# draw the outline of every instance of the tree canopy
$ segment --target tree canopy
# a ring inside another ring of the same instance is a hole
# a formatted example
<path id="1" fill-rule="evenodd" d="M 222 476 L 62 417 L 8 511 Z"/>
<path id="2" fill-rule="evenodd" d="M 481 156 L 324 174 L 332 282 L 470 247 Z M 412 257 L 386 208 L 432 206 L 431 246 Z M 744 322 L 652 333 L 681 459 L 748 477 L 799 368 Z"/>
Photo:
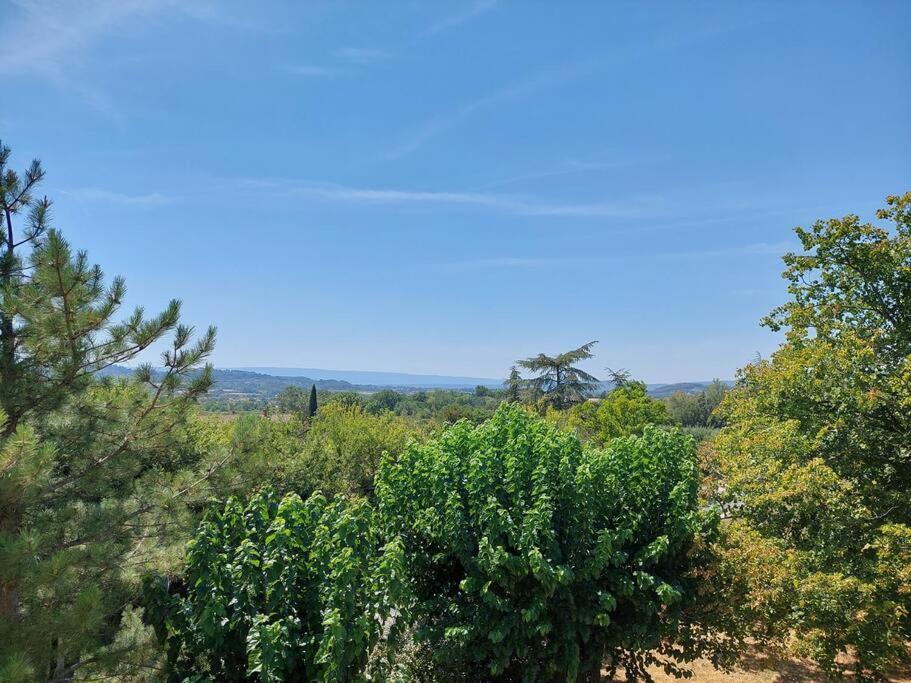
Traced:
<path id="1" fill-rule="evenodd" d="M 671 421 L 665 404 L 649 396 L 644 383 L 636 381 L 627 380 L 599 399 L 592 399 L 574 406 L 566 414 L 559 417 L 558 421 L 575 430 L 585 440 L 599 446 L 605 446 L 614 438 L 642 434 L 647 426 L 669 425 Z"/>
<path id="2" fill-rule="evenodd" d="M 737 387 L 721 405 L 728 425 L 714 442 L 710 491 L 725 507 L 731 520 L 726 529 L 731 586 L 739 591 L 729 604 L 739 607 L 751 633 L 776 638 L 815 658 L 825 670 L 836 674 L 846 666 L 839 656 L 850 650 L 857 656 L 861 676 L 880 677 L 908 656 L 907 643 L 911 636 L 911 449 L 911 195 L 891 196 L 877 217 L 893 222 L 892 230 L 861 222 L 857 215 L 817 222 L 809 229 L 797 229 L 804 251 L 784 257 L 791 299 L 764 320 L 772 329 L 786 329 L 786 341 L 770 359 L 745 367 Z"/>
<path id="3" fill-rule="evenodd" d="M 689 610 L 696 598 L 696 574 L 703 559 L 698 548 L 711 536 L 717 517 L 697 504 L 698 471 L 692 439 L 678 432 L 646 430 L 643 436 L 616 440 L 605 451 L 584 449 L 574 434 L 560 431 L 514 404 L 503 404 L 492 419 L 477 427 L 461 421 L 428 443 L 410 445 L 399 457 L 383 459 L 377 485 L 380 518 L 387 535 L 402 544 L 404 575 L 412 592 L 411 615 L 440 664 L 462 662 L 461 671 L 475 671 L 476 680 L 576 680 L 577 672 L 598 681 L 603 662 L 625 666 L 629 675 L 640 675 L 646 664 L 661 660 L 673 670 L 709 645 Z"/>

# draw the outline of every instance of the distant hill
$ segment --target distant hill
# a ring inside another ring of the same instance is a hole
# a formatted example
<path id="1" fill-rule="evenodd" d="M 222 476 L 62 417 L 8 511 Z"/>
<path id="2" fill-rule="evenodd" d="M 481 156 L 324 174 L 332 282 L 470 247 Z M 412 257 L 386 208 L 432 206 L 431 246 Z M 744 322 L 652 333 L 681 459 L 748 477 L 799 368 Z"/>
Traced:
<path id="1" fill-rule="evenodd" d="M 394 389 L 410 393 L 420 389 L 446 389 L 458 391 L 469 391 L 480 385 L 495 389 L 502 387 L 502 380 L 486 378 L 363 371 L 341 371 L 301 368 L 246 368 L 230 369 L 216 368 L 213 372 L 214 384 L 208 395 L 212 398 L 252 398 L 267 399 L 272 398 L 289 386 L 308 388 L 314 384 L 321 390 L 373 392 L 383 389 Z M 647 384 L 649 394 L 657 398 L 668 396 L 678 391 L 698 393 L 711 383 L 709 381 L 665 384 Z M 103 371 L 103 376 L 127 376 L 133 374 L 134 369 L 121 366 L 112 366 Z M 602 383 L 601 390 L 610 390 L 610 383 Z M 724 382 L 730 386 L 734 382 Z"/>
<path id="2" fill-rule="evenodd" d="M 333 391 L 365 390 L 344 380 L 326 379 L 315 379 L 303 376 L 291 377 L 281 377 L 245 371 L 215 368 L 213 372 L 213 386 L 209 393 L 212 398 L 246 397 L 271 398 L 290 386 L 308 388 L 314 383 L 318 389 Z M 128 376 L 134 373 L 134 369 L 116 365 L 105 369 L 101 374 L 105 376 Z"/>
<path id="3" fill-rule="evenodd" d="M 293 377 L 304 376 L 319 380 L 328 379 L 344 380 L 352 384 L 367 386 L 393 387 L 435 388 L 472 389 L 479 385 L 491 388 L 501 388 L 503 383 L 502 379 L 456 376 L 413 374 L 409 373 L 345 370 L 332 370 L 311 368 L 264 367 L 241 367 L 237 370 L 281 377 Z"/>
<path id="4" fill-rule="evenodd" d="M 713 382 L 708 381 L 700 382 L 688 382 L 665 384 L 648 384 L 647 388 L 649 395 L 655 398 L 661 398 L 669 396 L 679 391 L 687 394 L 699 393 Z M 734 385 L 734 381 L 722 381 L 729 387 Z"/>

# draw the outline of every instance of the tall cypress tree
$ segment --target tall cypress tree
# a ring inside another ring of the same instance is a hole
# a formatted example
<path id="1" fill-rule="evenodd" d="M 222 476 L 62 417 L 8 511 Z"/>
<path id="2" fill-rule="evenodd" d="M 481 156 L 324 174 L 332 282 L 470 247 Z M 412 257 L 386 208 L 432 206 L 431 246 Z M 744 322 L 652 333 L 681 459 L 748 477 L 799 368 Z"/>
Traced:
<path id="1" fill-rule="evenodd" d="M 318 409 L 317 394 L 317 390 L 315 384 L 312 384 L 309 399 L 308 412 L 308 416 L 312 417 L 316 414 Z"/>
<path id="2" fill-rule="evenodd" d="M 120 659 L 136 645 L 116 645 L 121 613 L 136 593 L 135 574 L 169 543 L 184 500 L 200 477 L 189 473 L 198 458 L 186 430 L 189 409 L 211 383 L 211 369 L 193 370 L 213 351 L 214 327 L 193 343 L 191 328 L 179 323 L 180 303 L 174 299 L 160 315 L 148 319 L 140 307 L 121 321 L 115 321 L 125 294 L 124 280 L 115 277 L 107 287 L 100 267 L 90 264 L 85 252 L 75 252 L 51 223 L 51 203 L 35 193 L 45 174 L 37 159 L 21 175 L 8 167 L 10 149 L 0 145 L 0 212 L 4 229 L 0 235 L 0 672 L 0 680 L 70 680 L 80 668 Z M 130 381 L 99 378 L 100 370 L 131 359 L 170 333 L 173 337 L 158 370 L 143 364 Z"/>
<path id="3" fill-rule="evenodd" d="M 505 380 L 504 384 L 506 391 L 506 402 L 519 402 L 521 399 L 521 392 L 524 382 L 516 366 L 511 366 L 509 377 Z"/>

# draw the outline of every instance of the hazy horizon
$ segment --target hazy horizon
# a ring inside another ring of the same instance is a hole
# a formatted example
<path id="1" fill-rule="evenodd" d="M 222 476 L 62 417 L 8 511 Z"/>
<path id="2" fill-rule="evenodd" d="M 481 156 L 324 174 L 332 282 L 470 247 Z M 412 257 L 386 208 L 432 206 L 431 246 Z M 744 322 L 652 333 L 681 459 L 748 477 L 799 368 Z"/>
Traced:
<path id="1" fill-rule="evenodd" d="M 302 376 L 317 380 L 326 379 L 347 379 L 347 376 L 398 376 L 415 379 L 422 378 L 435 378 L 449 380 L 457 380 L 476 381 L 480 382 L 502 384 L 504 378 L 498 377 L 491 377 L 438 374 L 415 373 L 399 371 L 388 371 L 364 369 L 339 369 L 275 366 L 234 366 L 230 367 L 218 366 L 224 370 L 232 370 L 245 371 L 284 377 Z M 694 378 L 669 382 L 658 381 L 648 383 L 657 385 L 668 384 L 675 384 L 688 382 L 697 383 L 709 382 L 716 379 L 728 382 L 733 378 Z M 598 376 L 602 382 L 608 381 L 604 376 Z M 449 382 L 454 386 L 463 386 L 464 384 Z"/>

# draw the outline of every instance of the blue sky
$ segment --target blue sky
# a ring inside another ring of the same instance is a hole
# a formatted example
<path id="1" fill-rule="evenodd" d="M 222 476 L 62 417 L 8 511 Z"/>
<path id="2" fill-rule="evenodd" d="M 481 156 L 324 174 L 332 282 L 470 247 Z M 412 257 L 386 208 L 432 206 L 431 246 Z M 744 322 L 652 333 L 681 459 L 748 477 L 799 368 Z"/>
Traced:
<path id="1" fill-rule="evenodd" d="M 600 340 L 590 371 L 622 366 L 650 382 L 733 377 L 736 368 L 778 344 L 757 320 L 786 296 L 779 255 L 795 244 L 792 227 L 850 211 L 869 218 L 887 194 L 911 189 L 911 2 L 679 3 L 605 2 L 195 2 L 191 0 L 104 0 L 97 2 L 1 2 L 0 7 L 0 134 L 22 166 L 34 155 L 44 160 L 58 228 L 110 273 L 126 276 L 131 302 L 155 310 L 173 296 L 183 299 L 186 321 L 220 328 L 215 362 L 222 366 L 296 366 L 503 376 L 514 359 Z"/>

